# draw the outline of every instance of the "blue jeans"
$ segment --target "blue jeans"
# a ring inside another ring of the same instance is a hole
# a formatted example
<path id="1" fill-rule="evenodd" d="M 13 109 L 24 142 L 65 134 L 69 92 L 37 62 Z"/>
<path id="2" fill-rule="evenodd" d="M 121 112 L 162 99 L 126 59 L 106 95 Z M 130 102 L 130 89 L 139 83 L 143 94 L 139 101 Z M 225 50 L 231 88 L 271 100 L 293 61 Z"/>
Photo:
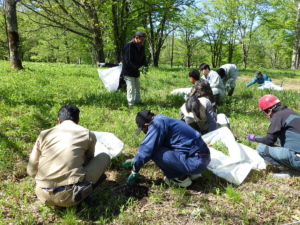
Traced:
<path id="1" fill-rule="evenodd" d="M 202 173 L 207 167 L 210 161 L 210 157 L 206 158 L 198 158 L 198 156 L 188 157 L 186 157 L 183 153 L 173 150 L 171 150 L 165 147 L 162 147 L 153 155 L 152 159 L 156 164 L 163 172 L 166 177 L 170 179 L 181 177 L 185 175 L 193 175 Z"/>
<path id="2" fill-rule="evenodd" d="M 296 155 L 296 153 L 295 152 L 283 147 L 277 146 L 269 146 L 260 143 L 257 147 L 256 149 L 260 156 L 263 158 L 276 166 L 282 164 L 292 169 L 300 171 L 300 157 Z"/>

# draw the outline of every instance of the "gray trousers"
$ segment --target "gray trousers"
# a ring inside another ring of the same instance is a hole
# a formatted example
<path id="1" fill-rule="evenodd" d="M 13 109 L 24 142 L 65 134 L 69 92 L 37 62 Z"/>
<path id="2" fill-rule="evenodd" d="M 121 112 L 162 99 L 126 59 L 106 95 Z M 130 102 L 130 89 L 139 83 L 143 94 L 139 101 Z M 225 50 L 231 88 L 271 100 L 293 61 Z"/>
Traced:
<path id="1" fill-rule="evenodd" d="M 141 102 L 140 97 L 140 85 L 139 76 L 138 78 L 134 77 L 124 76 L 124 79 L 126 83 L 127 89 L 127 100 L 129 105 L 132 106 L 136 103 L 140 103 Z"/>
<path id="2" fill-rule="evenodd" d="M 260 143 L 257 147 L 256 149 L 260 156 L 271 163 L 276 166 L 278 166 L 282 164 L 292 169 L 300 171 L 300 157 L 296 155 L 297 154 L 289 149 L 278 146 L 269 146 Z"/>

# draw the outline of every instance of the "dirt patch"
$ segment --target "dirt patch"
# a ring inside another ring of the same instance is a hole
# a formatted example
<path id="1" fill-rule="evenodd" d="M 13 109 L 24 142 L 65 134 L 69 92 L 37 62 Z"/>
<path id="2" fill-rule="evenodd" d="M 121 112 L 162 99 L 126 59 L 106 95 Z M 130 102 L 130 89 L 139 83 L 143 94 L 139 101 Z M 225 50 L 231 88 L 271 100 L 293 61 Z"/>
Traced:
<path id="1" fill-rule="evenodd" d="M 283 82 L 283 86 L 282 87 L 287 90 L 292 90 L 296 91 L 300 93 L 300 78 L 283 78 L 281 79 L 271 78 L 273 83 L 276 85 L 280 86 L 281 82 Z M 252 77 L 246 76 L 239 76 L 237 80 L 237 81 L 241 82 L 245 82 L 247 83 L 251 81 L 252 79 Z"/>

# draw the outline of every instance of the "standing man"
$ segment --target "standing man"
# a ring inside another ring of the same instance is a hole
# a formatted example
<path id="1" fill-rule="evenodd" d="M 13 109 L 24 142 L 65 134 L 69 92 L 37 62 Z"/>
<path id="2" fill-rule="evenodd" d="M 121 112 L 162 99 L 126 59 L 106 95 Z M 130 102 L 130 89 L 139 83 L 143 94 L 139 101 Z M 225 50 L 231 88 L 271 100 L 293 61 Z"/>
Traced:
<path id="1" fill-rule="evenodd" d="M 182 121 L 159 114 L 156 115 L 149 110 L 144 110 L 137 113 L 136 120 L 138 128 L 136 135 L 138 135 L 142 130 L 146 135 L 139 147 L 133 161 L 132 173 L 129 177 L 127 181 L 128 184 L 135 184 L 139 172 L 142 166 L 150 160 L 153 160 L 158 167 L 162 170 L 165 176 L 164 180 L 168 185 L 172 184 L 181 187 L 187 187 L 192 184 L 192 180 L 200 177 L 202 172 L 206 169 L 210 161 L 210 151 L 206 144 L 202 139 L 200 133 L 198 132 Z"/>
<path id="2" fill-rule="evenodd" d="M 238 76 L 238 69 L 236 65 L 234 64 L 223 64 L 217 71 L 217 72 L 221 78 L 226 88 L 226 86 L 227 82 L 230 87 L 229 91 L 228 92 L 228 96 L 232 96 L 233 93 L 236 86 L 236 80 Z"/>
<path id="3" fill-rule="evenodd" d="M 133 107 L 135 103 L 136 104 L 141 104 L 140 93 L 140 80 L 139 82 L 140 73 L 139 69 L 143 66 L 147 67 L 148 65 L 146 59 L 145 52 L 143 44 L 145 43 L 146 35 L 143 31 L 139 31 L 134 35 L 133 39 L 124 46 L 122 54 L 123 64 L 121 76 L 124 76 L 127 88 L 127 98 L 129 107 Z"/>
<path id="4" fill-rule="evenodd" d="M 257 71 L 254 75 L 254 76 L 253 80 L 246 85 L 246 87 L 248 87 L 256 83 L 257 83 L 262 86 L 263 85 L 265 84 L 265 81 L 272 81 L 271 78 L 270 78 L 265 74 L 263 74 L 259 71 Z"/>
<path id="5" fill-rule="evenodd" d="M 220 97 L 225 97 L 225 87 L 223 83 L 221 78 L 218 73 L 212 70 L 211 70 L 209 65 L 205 63 L 202 63 L 199 68 L 200 72 L 203 74 L 202 78 L 209 82 L 211 88 L 214 96 L 214 101 L 218 106 L 220 102 Z"/>
<path id="6" fill-rule="evenodd" d="M 68 105 L 61 107 L 58 113 L 58 125 L 52 128 L 41 132 L 37 140 L 30 156 L 27 168 L 28 174 L 36 179 L 36 195 L 46 205 L 67 207 L 76 205 L 91 193 L 106 177 L 104 172 L 110 161 L 110 156 L 104 153 L 94 156 L 95 146 L 97 140 L 94 133 L 83 127 L 78 125 L 79 121 L 79 116 L 80 110 L 74 105 Z"/>
<path id="7" fill-rule="evenodd" d="M 291 169 L 296 170 L 300 173 L 300 115 L 290 109 L 286 106 L 282 106 L 280 100 L 276 96 L 268 94 L 270 95 L 265 95 L 259 99 L 258 104 L 261 112 L 263 112 L 267 118 L 269 118 L 271 122 L 266 137 L 257 136 L 253 134 L 249 134 L 245 137 L 251 141 L 260 143 L 256 149 L 261 156 L 263 158 L 279 168 L 281 171 L 285 168 L 280 165 L 283 165 Z M 274 144 L 277 142 L 279 144 Z"/>

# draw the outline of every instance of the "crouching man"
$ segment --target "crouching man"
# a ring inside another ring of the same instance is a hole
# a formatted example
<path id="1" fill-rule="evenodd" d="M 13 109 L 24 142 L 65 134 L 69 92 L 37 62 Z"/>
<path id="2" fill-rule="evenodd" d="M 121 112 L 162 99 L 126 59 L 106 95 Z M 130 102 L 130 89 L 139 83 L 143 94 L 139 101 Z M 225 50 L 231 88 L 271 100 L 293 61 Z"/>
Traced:
<path id="1" fill-rule="evenodd" d="M 216 125 L 217 117 L 215 112 L 214 111 L 210 101 L 206 97 L 202 97 L 198 98 L 194 95 L 190 97 L 189 97 L 186 102 L 182 105 L 180 113 L 181 115 L 181 120 L 187 123 L 188 124 L 203 135 L 216 129 Z"/>
<path id="2" fill-rule="evenodd" d="M 36 179 L 36 195 L 46 205 L 67 207 L 76 205 L 87 197 L 106 177 L 104 172 L 110 161 L 109 155 L 102 153 L 94 157 L 95 145 L 97 140 L 94 133 L 83 127 L 78 125 L 79 121 L 79 114 L 80 110 L 74 105 L 68 105 L 61 107 L 58 113 L 58 125 L 52 128 L 41 132 L 37 140 L 30 156 L 27 168 L 28 174 Z"/>
<path id="3" fill-rule="evenodd" d="M 136 120 L 138 128 L 136 135 L 138 135 L 142 130 L 146 135 L 139 147 L 132 163 L 132 172 L 127 181 L 128 184 L 135 184 L 139 172 L 142 166 L 150 160 L 153 160 L 158 167 L 162 170 L 165 176 L 164 181 L 169 185 L 175 185 L 181 187 L 187 187 L 192 184 L 192 180 L 200 177 L 202 172 L 206 169 L 210 161 L 210 151 L 206 144 L 202 139 L 200 133 L 198 132 L 182 121 L 159 114 L 156 115 L 149 110 L 144 110 L 137 113 Z"/>
<path id="4" fill-rule="evenodd" d="M 257 151 L 261 156 L 263 158 L 268 161 L 274 165 L 284 173 L 295 175 L 300 175 L 292 171 L 294 170 L 300 172 L 300 115 L 295 112 L 286 106 L 282 105 L 280 101 L 276 96 L 272 95 L 265 95 L 259 99 L 258 104 L 261 112 L 263 112 L 267 118 L 269 118 L 271 123 L 268 130 L 266 137 L 257 136 L 254 134 L 249 134 L 245 137 L 251 141 L 260 143 L 257 147 Z M 283 165 L 293 170 L 285 170 L 282 165 Z M 275 145 L 276 141 L 278 144 Z"/>

